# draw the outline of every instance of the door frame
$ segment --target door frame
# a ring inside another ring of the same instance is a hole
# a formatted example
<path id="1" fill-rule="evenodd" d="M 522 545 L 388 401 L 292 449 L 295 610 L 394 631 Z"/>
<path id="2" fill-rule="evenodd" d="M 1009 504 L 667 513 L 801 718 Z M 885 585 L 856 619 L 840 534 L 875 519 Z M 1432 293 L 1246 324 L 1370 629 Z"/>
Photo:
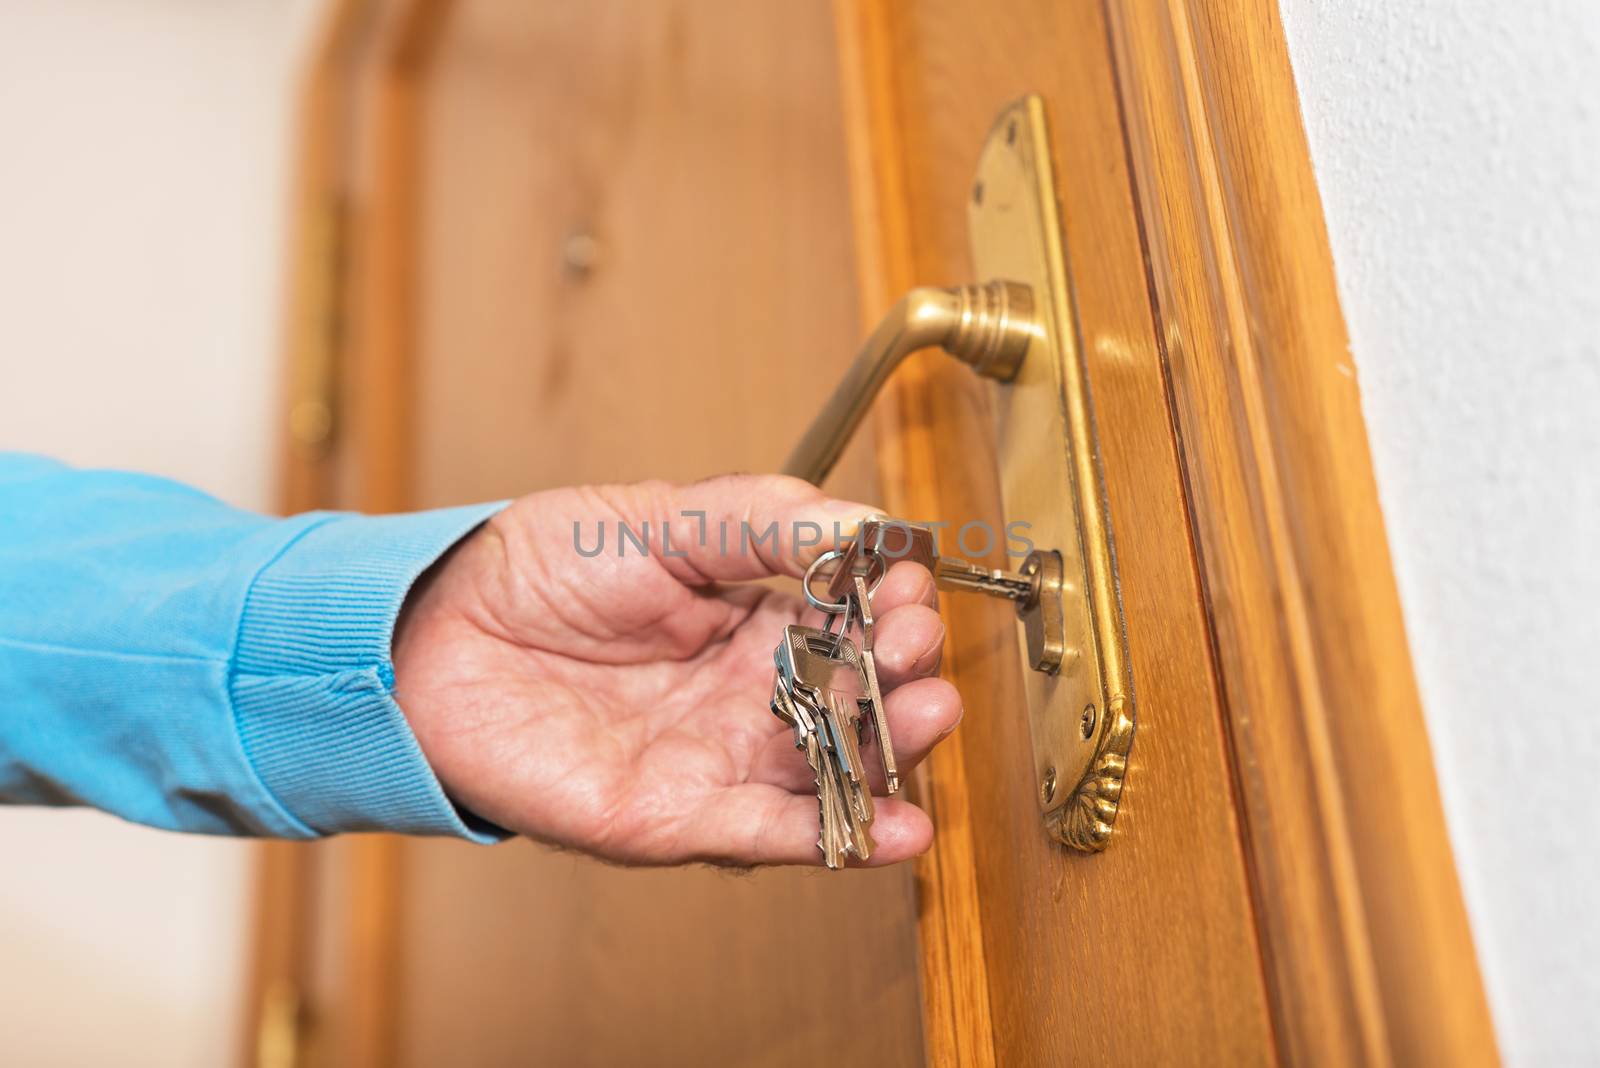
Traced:
<path id="1" fill-rule="evenodd" d="M 402 511 L 411 505 L 407 473 L 412 434 L 412 292 L 416 251 L 417 91 L 454 0 L 329 0 L 311 37 L 297 101 L 290 246 L 279 497 L 283 513 L 342 507 L 373 513 Z M 394 1063 L 397 1028 L 402 877 L 400 840 L 392 835 L 362 834 L 316 843 L 268 842 L 258 848 L 242 1063 L 279 1068 L 325 1063 L 373 1068 Z"/>

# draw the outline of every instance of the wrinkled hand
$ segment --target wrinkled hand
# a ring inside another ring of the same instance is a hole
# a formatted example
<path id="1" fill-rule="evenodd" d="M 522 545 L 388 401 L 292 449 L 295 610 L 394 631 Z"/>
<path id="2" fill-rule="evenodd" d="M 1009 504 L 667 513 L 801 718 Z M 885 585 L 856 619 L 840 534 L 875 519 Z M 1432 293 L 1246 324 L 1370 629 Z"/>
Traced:
<path id="1" fill-rule="evenodd" d="M 787 726 L 769 712 L 775 646 L 789 622 L 821 623 L 799 598 L 761 585 L 726 585 L 776 575 L 796 576 L 832 541 L 835 522 L 847 537 L 869 507 L 828 500 L 807 482 L 777 476 L 731 476 L 685 486 L 656 483 L 554 490 L 523 497 L 474 533 L 431 570 L 408 599 L 395 638 L 396 696 L 444 788 L 458 804 L 512 831 L 623 863 L 820 864 L 814 777 Z M 928 570 L 906 561 L 892 567 L 874 597 L 877 663 L 901 771 L 915 765 L 961 718 L 961 700 L 952 685 L 936 676 L 944 635 Z M 901 798 L 877 800 L 872 866 L 904 860 L 927 849 L 933 832 L 925 813 Z M 649 521 L 651 552 L 618 554 L 618 523 L 637 533 Z M 661 553 L 661 521 L 671 521 L 670 557 Z M 795 549 L 816 534 L 806 523 L 819 525 L 825 546 Z M 875 793 L 883 794 L 881 770 L 869 746 Z M 741 541 L 741 522 L 753 531 L 752 545 Z M 599 556 L 591 553 L 602 528 L 606 541 Z M 779 538 L 756 540 L 773 523 Z"/>

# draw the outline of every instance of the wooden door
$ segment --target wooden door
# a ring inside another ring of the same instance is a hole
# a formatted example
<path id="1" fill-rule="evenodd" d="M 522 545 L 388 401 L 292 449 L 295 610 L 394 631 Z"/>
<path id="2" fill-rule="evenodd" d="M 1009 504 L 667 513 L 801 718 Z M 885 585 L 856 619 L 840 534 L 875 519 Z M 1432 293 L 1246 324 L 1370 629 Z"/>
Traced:
<path id="1" fill-rule="evenodd" d="M 354 69 L 336 107 L 342 176 L 328 180 L 344 206 L 341 425 L 319 459 L 327 496 L 314 502 L 380 510 L 429 507 L 513 496 L 551 486 L 657 478 L 688 481 L 734 469 L 775 470 L 859 341 L 849 194 L 831 14 L 824 6 L 598 3 L 576 5 L 462 1 L 347 4 L 339 31 L 358 41 L 323 53 Z M 827 1058 L 849 1032 L 852 1054 L 889 1066 L 922 1063 L 912 871 L 627 870 L 519 841 L 490 849 L 455 842 L 370 838 L 320 844 L 300 875 L 311 886 L 299 965 L 269 956 L 306 990 L 301 1044 L 314 1064 L 427 1065 L 797 1064 Z M 868 500 L 878 492 L 868 442 L 846 458 L 838 490 Z M 263 941 L 281 949 L 285 936 L 269 924 Z M 269 902 L 288 903 L 280 871 Z M 313 484 L 300 457 L 296 485 Z M 839 969 L 840 946 L 859 966 Z"/>
<path id="2" fill-rule="evenodd" d="M 867 317 L 912 283 L 972 281 L 965 213 L 978 152 L 998 111 L 1025 94 L 1041 95 L 1049 121 L 1076 336 L 1091 394 L 1135 693 L 1137 730 L 1110 848 L 1091 857 L 1064 851 L 1040 826 L 1012 615 L 1006 605 L 948 597 L 949 669 L 968 702 L 964 726 L 920 777 L 938 828 L 920 908 L 927 1050 L 931 1063 L 1492 1064 L 1495 1052 L 1412 679 L 1318 203 L 1275 4 L 1225 0 L 985 3 L 977 0 L 858 1 L 838 6 Z M 941 354 L 928 354 L 899 375 L 885 413 L 884 492 L 899 514 L 1005 522 L 996 489 L 989 387 Z"/>
<path id="3" fill-rule="evenodd" d="M 358 839 L 268 854 L 257 996 L 268 1024 L 299 1003 L 313 1064 L 1029 1064 L 1486 1063 L 1495 1053 L 1428 756 L 1290 72 L 1272 5 L 1226 0 L 968 0 L 538 4 L 484 0 L 345 0 L 335 5 L 308 100 L 307 255 L 340 268 L 296 292 L 295 429 L 287 504 L 397 509 L 506 496 L 556 484 L 776 468 L 867 328 L 910 286 L 971 282 L 965 205 L 977 155 L 1001 106 L 1037 92 L 1049 117 L 1077 343 L 1088 369 L 1139 723 L 1115 834 L 1103 854 L 1073 854 L 1049 839 L 1038 817 L 1014 614 L 1004 604 L 947 594 L 947 671 L 966 697 L 967 719 L 912 784 L 938 828 L 934 851 L 916 866 L 874 873 L 625 871 L 529 846 Z M 915 519 L 1002 522 L 989 385 L 935 353 L 903 366 L 831 487 Z M 302 394 L 336 381 L 331 432 Z M 339 255 L 318 252 L 327 218 L 337 219 Z M 812 992 L 797 1019 L 792 989 Z"/>
<path id="4" fill-rule="evenodd" d="M 847 185 L 828 13 L 763 5 L 514 4 L 470 1 L 457 4 L 430 57 L 419 121 L 419 237 L 413 504 L 427 506 L 499 497 L 562 484 L 664 478 L 687 481 L 735 468 L 773 469 L 856 344 Z M 627 870 L 521 843 L 491 851 L 451 842 L 407 842 L 404 848 L 398 1064 L 788 1064 L 826 1053 L 843 1027 L 860 1031 L 862 1055 L 888 1065 L 921 1059 L 910 871 L 853 872 L 838 880 L 803 871 Z M 859 455 L 843 486 L 867 498 L 876 492 Z M 871 965 L 837 973 L 838 944 Z"/>

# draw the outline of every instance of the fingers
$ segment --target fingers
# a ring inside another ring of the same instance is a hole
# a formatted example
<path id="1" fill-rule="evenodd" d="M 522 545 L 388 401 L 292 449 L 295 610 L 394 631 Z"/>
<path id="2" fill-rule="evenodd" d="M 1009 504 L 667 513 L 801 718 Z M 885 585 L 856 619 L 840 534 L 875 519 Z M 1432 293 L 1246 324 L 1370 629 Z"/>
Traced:
<path id="1" fill-rule="evenodd" d="M 874 612 L 880 620 L 893 610 L 903 605 L 918 604 L 933 608 L 936 603 L 936 589 L 932 575 L 925 566 L 909 561 L 900 561 L 892 565 L 871 599 Z"/>
<path id="2" fill-rule="evenodd" d="M 691 822 L 680 844 L 686 860 L 700 860 L 741 865 L 790 864 L 820 866 L 823 862 L 818 846 L 818 809 L 815 794 L 796 794 L 771 785 L 747 784 L 728 788 L 714 797 Z M 850 861 L 852 866 L 876 867 L 900 862 L 925 852 L 932 843 L 932 824 L 922 810 L 901 799 L 880 799 L 875 802 L 875 818 L 870 830 L 876 846 L 867 862 Z"/>
<path id="3" fill-rule="evenodd" d="M 944 679 L 927 678 L 909 682 L 897 688 L 884 697 L 897 769 L 902 779 L 923 761 L 937 744 L 952 734 L 959 725 L 964 713 L 962 698 L 954 685 Z M 878 739 L 872 738 L 865 757 L 873 790 L 880 793 L 886 790 L 881 761 L 877 751 Z"/>
<path id="4" fill-rule="evenodd" d="M 666 525 L 671 552 L 656 553 L 677 578 L 686 582 L 732 582 L 781 575 L 799 577 L 817 556 L 852 535 L 861 519 L 880 510 L 872 506 L 827 498 L 820 489 L 800 479 L 776 475 L 727 475 L 687 485 L 647 484 L 647 501 L 639 518 Z"/>
<path id="5" fill-rule="evenodd" d="M 906 681 L 932 676 L 938 671 L 944 645 L 945 629 L 942 619 L 934 610 L 922 604 L 906 604 L 886 612 L 879 618 L 873 652 L 880 684 L 885 692 Z"/>
<path id="6" fill-rule="evenodd" d="M 959 724 L 963 711 L 961 698 L 955 687 L 944 679 L 926 678 L 904 684 L 885 696 L 885 706 L 898 769 L 902 778 L 923 760 L 937 743 L 950 735 Z M 815 796 L 814 774 L 802 753 L 794 747 L 792 731 L 784 730 L 768 739 L 753 761 L 750 774 L 751 781 Z M 864 758 L 872 791 L 882 794 L 886 788 L 874 738 L 864 749 Z"/>
<path id="7" fill-rule="evenodd" d="M 949 735 L 959 723 L 963 710 L 961 697 L 953 685 L 933 677 L 939 669 L 945 633 L 942 620 L 925 602 L 932 597 L 932 581 L 925 567 L 903 562 L 891 570 L 873 601 L 899 605 L 883 613 L 877 626 L 874 654 L 897 765 L 902 775 L 914 768 L 940 740 Z M 791 731 L 782 731 L 769 738 L 752 761 L 750 779 L 800 792 L 814 789 L 814 776 L 802 754 L 793 747 Z M 867 747 L 866 762 L 873 791 L 881 793 L 886 789 L 875 737 Z"/>

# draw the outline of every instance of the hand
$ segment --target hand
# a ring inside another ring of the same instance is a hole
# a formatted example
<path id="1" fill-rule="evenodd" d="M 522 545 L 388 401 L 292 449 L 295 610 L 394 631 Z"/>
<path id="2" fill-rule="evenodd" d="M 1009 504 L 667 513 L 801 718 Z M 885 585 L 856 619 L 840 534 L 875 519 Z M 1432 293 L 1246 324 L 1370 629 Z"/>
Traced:
<path id="1" fill-rule="evenodd" d="M 396 695 L 434 771 L 456 803 L 514 832 L 623 863 L 821 864 L 814 778 L 787 725 L 769 711 L 775 647 L 788 623 L 820 621 L 797 597 L 759 585 L 723 585 L 777 575 L 797 576 L 834 538 L 835 524 L 848 536 L 870 507 L 828 500 L 807 482 L 777 476 L 729 476 L 681 487 L 663 483 L 573 488 L 532 494 L 513 503 L 436 565 L 409 597 L 394 637 Z M 903 773 L 955 728 L 963 711 L 955 688 L 936 676 L 944 635 L 927 569 L 903 561 L 891 568 L 874 596 L 877 663 L 896 753 Z M 871 866 L 898 862 L 927 850 L 933 833 L 926 814 L 902 798 L 876 800 Z M 619 557 L 619 523 L 637 533 L 649 522 L 649 556 L 627 541 Z M 875 793 L 883 794 L 882 770 L 869 746 Z M 671 521 L 670 557 L 661 553 L 662 520 Z M 796 550 L 812 534 L 816 523 L 825 545 Z M 756 541 L 774 523 L 779 537 Z M 604 529 L 604 551 L 591 554 Z"/>

